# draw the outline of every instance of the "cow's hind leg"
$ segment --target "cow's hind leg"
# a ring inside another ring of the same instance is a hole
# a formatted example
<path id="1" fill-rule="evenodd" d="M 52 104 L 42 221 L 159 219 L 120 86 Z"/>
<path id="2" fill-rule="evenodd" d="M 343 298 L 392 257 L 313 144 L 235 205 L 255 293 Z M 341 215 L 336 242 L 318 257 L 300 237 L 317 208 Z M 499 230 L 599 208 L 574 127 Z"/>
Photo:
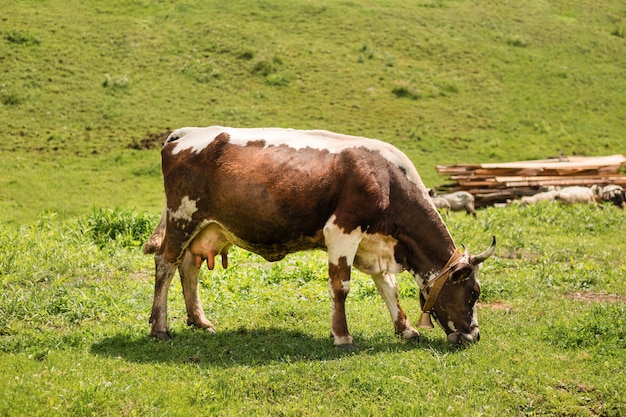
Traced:
<path id="1" fill-rule="evenodd" d="M 372 276 L 378 291 L 388 308 L 392 321 L 394 324 L 395 333 L 400 335 L 406 339 L 419 339 L 419 334 L 411 325 L 399 302 L 397 283 L 394 274 L 383 272 Z"/>
<path id="2" fill-rule="evenodd" d="M 157 254 L 155 257 L 155 264 L 156 268 L 154 297 L 150 321 L 152 325 L 151 335 L 162 340 L 168 340 L 172 337 L 167 325 L 167 300 L 168 290 L 173 276 L 176 270 L 176 265 L 167 261 L 163 256 Z"/>
<path id="3" fill-rule="evenodd" d="M 211 322 L 206 318 L 200 300 L 198 288 L 198 278 L 200 269 L 196 264 L 194 256 L 188 251 L 184 257 L 179 269 L 183 293 L 185 301 L 187 313 L 187 324 L 201 329 L 205 329 L 211 332 L 215 332 L 215 329 Z"/>

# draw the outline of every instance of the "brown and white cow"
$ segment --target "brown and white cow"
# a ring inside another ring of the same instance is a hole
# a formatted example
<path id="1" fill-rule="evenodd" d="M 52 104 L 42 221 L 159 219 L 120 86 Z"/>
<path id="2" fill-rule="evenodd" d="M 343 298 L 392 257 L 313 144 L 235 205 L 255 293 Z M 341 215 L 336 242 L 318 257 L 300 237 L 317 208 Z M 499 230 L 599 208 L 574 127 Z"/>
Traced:
<path id="1" fill-rule="evenodd" d="M 452 343 L 467 343 L 480 339 L 475 307 L 480 290 L 477 275 L 478 266 L 495 251 L 495 238 L 490 248 L 480 255 L 472 256 L 458 249 L 433 204 L 414 166 L 404 154 L 391 145 L 381 141 L 317 130 L 305 131 L 275 128 L 234 128 L 214 126 L 205 128 L 184 128 L 173 131 L 162 148 L 162 164 L 166 202 L 161 220 L 143 251 L 155 254 L 156 272 L 151 334 L 160 339 L 171 339 L 167 323 L 167 291 L 177 267 L 180 274 L 187 312 L 187 324 L 214 332 L 214 327 L 205 316 L 198 293 L 199 268 L 205 259 L 209 269 L 214 268 L 216 255 L 220 255 L 223 267 L 227 267 L 227 252 L 233 244 L 260 255 L 269 261 L 278 261 L 291 252 L 320 248 L 328 252 L 329 287 L 332 300 L 332 334 L 335 345 L 349 348 L 354 345 L 347 326 L 345 300 L 350 291 L 351 266 L 371 275 L 390 312 L 396 333 L 407 339 L 419 338 L 399 303 L 395 274 L 407 270 L 413 274 L 421 291 L 422 327 L 432 327 L 429 315 L 433 316 Z"/>

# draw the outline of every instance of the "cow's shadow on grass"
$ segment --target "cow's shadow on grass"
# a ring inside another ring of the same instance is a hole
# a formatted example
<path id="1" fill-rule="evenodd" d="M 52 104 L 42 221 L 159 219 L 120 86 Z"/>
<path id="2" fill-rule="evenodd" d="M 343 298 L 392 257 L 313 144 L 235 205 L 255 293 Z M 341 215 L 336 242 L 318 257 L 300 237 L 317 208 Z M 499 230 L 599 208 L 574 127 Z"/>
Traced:
<path id="1" fill-rule="evenodd" d="M 455 352 L 462 348 L 447 343 L 443 337 L 424 337 L 419 341 L 406 341 L 388 334 L 369 337 L 356 336 L 357 349 L 351 350 L 344 350 L 333 346 L 332 339 L 325 337 L 316 337 L 302 332 L 277 328 L 264 329 L 239 329 L 219 332 L 214 334 L 192 329 L 186 329 L 175 334 L 173 339 L 165 342 L 156 340 L 147 335 L 140 336 L 125 334 L 117 334 L 92 344 L 91 352 L 97 356 L 119 357 L 129 361 L 140 363 L 187 363 L 210 367 L 227 367 L 243 365 L 260 365 L 281 362 L 294 362 L 338 359 L 350 355 L 372 355 L 390 352 L 398 352 L 420 350 L 433 350 L 440 353 Z"/>

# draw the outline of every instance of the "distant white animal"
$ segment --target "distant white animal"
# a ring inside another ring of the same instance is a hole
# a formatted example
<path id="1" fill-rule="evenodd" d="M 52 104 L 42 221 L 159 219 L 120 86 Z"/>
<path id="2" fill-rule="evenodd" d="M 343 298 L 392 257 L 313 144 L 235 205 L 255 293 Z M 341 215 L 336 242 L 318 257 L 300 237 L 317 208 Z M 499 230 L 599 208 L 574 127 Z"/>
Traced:
<path id="1" fill-rule="evenodd" d="M 606 186 L 594 185 L 590 187 L 580 186 L 572 186 L 561 188 L 552 187 L 546 191 L 535 194 L 531 196 L 524 196 L 513 202 L 523 206 L 540 202 L 541 201 L 559 201 L 565 204 L 610 202 L 621 208 L 626 208 L 626 195 L 623 188 L 618 185 L 612 184 Z"/>
<path id="2" fill-rule="evenodd" d="M 537 203 L 544 201 L 555 201 L 558 191 L 556 190 L 551 190 L 549 191 L 542 192 L 529 196 L 524 196 L 519 200 L 521 205 L 524 206 Z"/>
<path id="3" fill-rule="evenodd" d="M 594 187 L 575 186 L 565 187 L 558 190 L 555 199 L 565 204 L 586 203 L 594 203 L 599 201 L 599 195 Z"/>
<path id="4" fill-rule="evenodd" d="M 441 196 L 431 196 L 431 198 L 437 209 L 450 210 L 451 208 L 450 204 L 447 199 L 446 199 Z"/>
<path id="5" fill-rule="evenodd" d="M 455 211 L 460 211 L 464 210 L 469 214 L 476 216 L 475 205 L 475 199 L 471 193 L 464 191 L 459 191 L 448 194 L 438 195 L 436 193 L 433 189 L 429 189 L 429 193 L 433 202 L 437 208 Z"/>

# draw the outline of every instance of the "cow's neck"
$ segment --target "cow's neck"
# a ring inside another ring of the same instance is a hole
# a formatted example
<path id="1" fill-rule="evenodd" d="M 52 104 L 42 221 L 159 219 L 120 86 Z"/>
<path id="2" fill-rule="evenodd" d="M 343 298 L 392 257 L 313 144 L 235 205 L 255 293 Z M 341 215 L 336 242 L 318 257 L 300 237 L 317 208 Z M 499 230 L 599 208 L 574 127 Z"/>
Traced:
<path id="1" fill-rule="evenodd" d="M 434 222 L 428 227 L 422 224 L 418 227 L 412 229 L 420 231 L 417 233 L 412 233 L 408 230 L 403 230 L 398 237 L 401 244 L 406 252 L 403 261 L 404 266 L 414 275 L 417 283 L 421 288 L 432 279 L 439 274 L 457 248 L 449 232 L 443 223 Z"/>

